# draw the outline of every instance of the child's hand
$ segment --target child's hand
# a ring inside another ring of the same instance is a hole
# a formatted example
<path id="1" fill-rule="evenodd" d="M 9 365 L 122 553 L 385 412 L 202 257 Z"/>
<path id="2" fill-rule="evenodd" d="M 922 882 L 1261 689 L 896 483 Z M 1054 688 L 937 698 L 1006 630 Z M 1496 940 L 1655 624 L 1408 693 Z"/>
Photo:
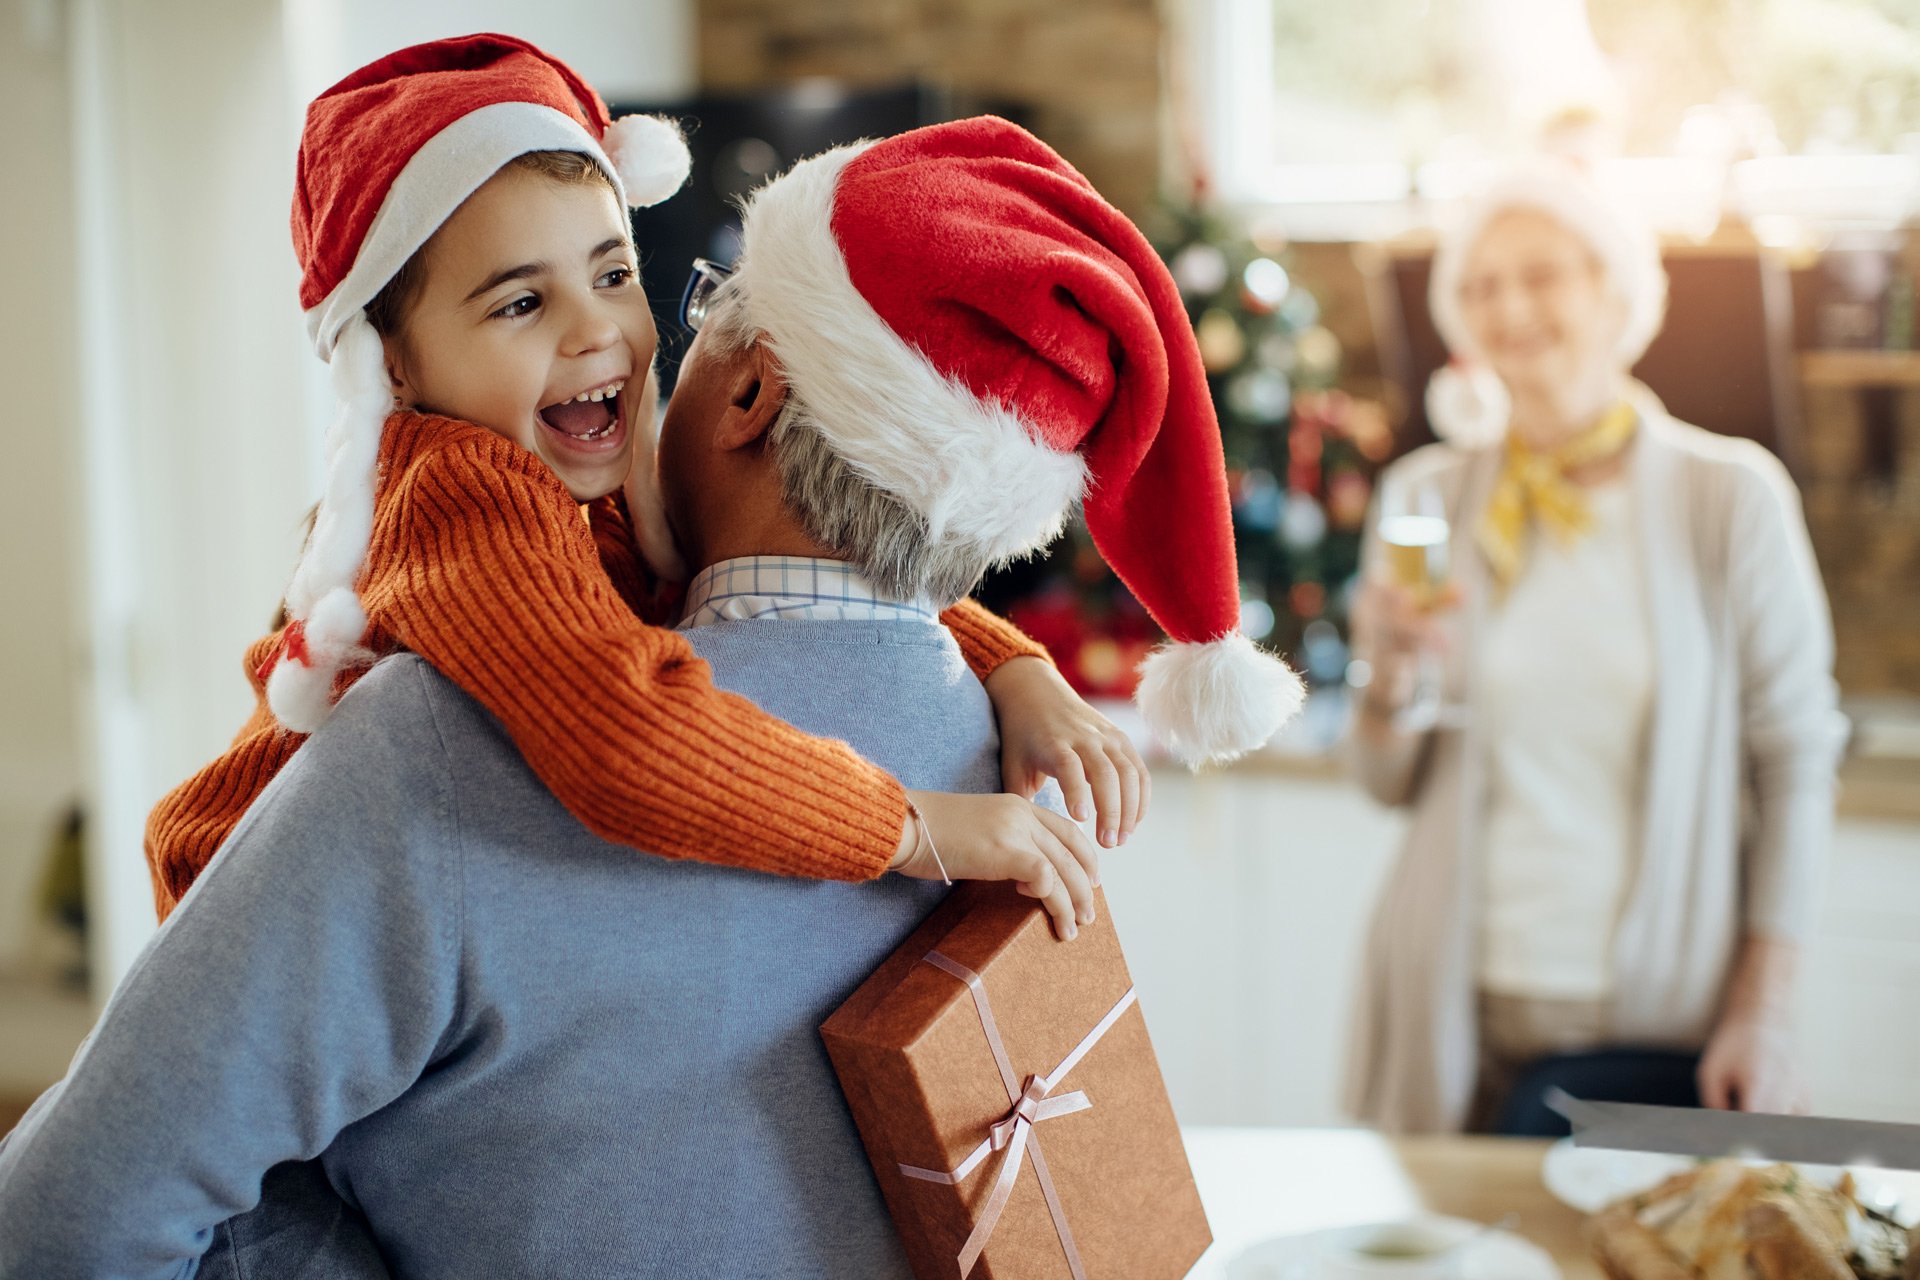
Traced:
<path id="1" fill-rule="evenodd" d="M 984 682 L 998 718 L 1001 736 L 1003 787 L 1030 800 L 1049 775 L 1058 781 L 1070 815 L 1081 822 L 1096 817 L 1100 843 L 1110 849 L 1125 841 L 1145 816 L 1150 789 L 1146 767 L 1128 736 L 1081 699 L 1051 664 L 1035 657 L 1018 657 L 1001 664 Z"/>
<path id="2" fill-rule="evenodd" d="M 924 835 L 910 815 L 901 847 L 890 869 L 920 879 L 1013 880 L 1021 894 L 1041 900 L 1062 940 L 1074 938 L 1079 924 L 1091 924 L 1095 918 L 1093 888 L 1098 882 L 1098 852 L 1084 832 L 1072 822 L 1021 797 L 1004 793 L 972 795 L 910 791 L 908 796 L 925 821 Z"/>

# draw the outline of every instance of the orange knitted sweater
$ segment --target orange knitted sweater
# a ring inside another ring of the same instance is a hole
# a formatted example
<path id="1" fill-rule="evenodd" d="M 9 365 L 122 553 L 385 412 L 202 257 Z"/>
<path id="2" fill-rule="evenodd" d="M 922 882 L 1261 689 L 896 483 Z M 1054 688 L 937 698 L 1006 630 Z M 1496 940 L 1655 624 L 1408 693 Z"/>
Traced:
<path id="1" fill-rule="evenodd" d="M 548 466 L 516 444 L 465 421 L 397 412 L 384 427 L 373 535 L 360 592 L 369 616 L 368 647 L 377 655 L 405 650 L 426 659 L 498 718 L 537 776 L 576 817 L 602 837 L 659 854 L 821 879 L 862 880 L 882 874 L 897 847 L 906 812 L 902 786 L 840 742 L 811 737 L 713 685 L 708 668 L 679 633 L 661 626 L 650 579 L 635 554 L 623 502 L 611 497 L 591 505 L 591 522 Z M 279 726 L 266 706 L 259 668 L 282 643 L 278 631 L 250 646 L 246 667 L 257 699 L 254 711 L 227 751 L 165 797 L 149 817 L 145 845 L 159 914 L 164 920 L 256 797 L 305 740 Z M 974 671 L 983 678 L 1009 657 L 1045 653 L 1015 628 L 968 600 L 942 614 Z M 342 674 L 336 693 L 350 686 L 363 669 Z"/>

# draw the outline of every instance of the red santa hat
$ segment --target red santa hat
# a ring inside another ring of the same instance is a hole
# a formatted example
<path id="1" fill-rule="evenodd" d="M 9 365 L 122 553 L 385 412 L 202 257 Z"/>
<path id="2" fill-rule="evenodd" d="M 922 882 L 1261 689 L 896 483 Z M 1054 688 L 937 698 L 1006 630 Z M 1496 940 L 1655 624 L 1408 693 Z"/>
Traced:
<path id="1" fill-rule="evenodd" d="M 509 161 L 533 151 L 566 151 L 587 155 L 601 168 L 624 203 L 638 208 L 660 202 L 683 185 L 691 160 L 677 126 L 658 117 L 630 116 L 613 122 L 602 99 L 566 65 L 524 41 L 496 34 L 477 34 L 404 48 L 357 71 L 320 95 L 309 107 L 299 157 L 291 230 L 302 268 L 301 301 L 316 350 L 332 367 L 340 410 L 326 437 L 326 479 L 314 529 L 286 596 L 291 630 L 267 677 L 268 704 L 282 724 L 301 733 L 316 730 L 330 713 L 335 676 L 359 658 L 367 620 L 355 589 L 370 543 L 379 437 L 393 403 L 381 343 L 363 310 L 457 208 Z M 643 450 L 651 447 L 652 414 L 635 416 Z M 660 528 L 646 530 L 649 553 L 665 556 Z"/>
<path id="2" fill-rule="evenodd" d="M 867 479 L 924 517 L 934 538 L 967 540 L 993 563 L 1031 553 L 1054 538 L 1077 500 L 1101 554 L 1171 639 L 1144 663 L 1139 699 L 1149 724 L 1189 764 L 1229 759 L 1263 743 L 1300 705 L 1299 677 L 1242 634 L 1235 553 L 1220 435 L 1192 330 L 1173 279 L 1136 227 L 1047 145 L 1007 121 L 984 116 L 834 150 L 801 163 L 754 194 L 745 211 L 740 283 L 749 324 L 764 333 L 790 387 L 810 408 L 830 446 Z"/>

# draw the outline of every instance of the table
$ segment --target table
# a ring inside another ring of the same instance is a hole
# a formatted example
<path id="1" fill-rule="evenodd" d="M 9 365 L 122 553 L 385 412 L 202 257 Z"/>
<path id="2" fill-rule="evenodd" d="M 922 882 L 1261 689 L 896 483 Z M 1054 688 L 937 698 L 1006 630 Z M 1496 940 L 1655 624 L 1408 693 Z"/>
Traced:
<path id="1" fill-rule="evenodd" d="M 1516 1233 L 1548 1251 L 1567 1280 L 1601 1280 L 1602 1273 L 1587 1253 L 1582 1237 L 1584 1216 L 1554 1199 L 1541 1182 L 1539 1172 L 1548 1141 L 1457 1136 L 1392 1139 L 1360 1129 L 1298 1129 L 1189 1126 L 1183 1130 L 1189 1157 L 1216 1240 L 1187 1280 L 1223 1280 L 1228 1262 L 1250 1245 L 1274 1236 L 1401 1217 L 1424 1210 L 1488 1223 L 1517 1212 Z"/>

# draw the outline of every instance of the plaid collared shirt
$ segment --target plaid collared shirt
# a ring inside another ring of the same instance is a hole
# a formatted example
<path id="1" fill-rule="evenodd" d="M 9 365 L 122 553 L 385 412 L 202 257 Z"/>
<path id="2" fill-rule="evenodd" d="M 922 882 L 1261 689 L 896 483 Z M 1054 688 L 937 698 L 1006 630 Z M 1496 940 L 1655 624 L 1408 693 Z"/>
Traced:
<path id="1" fill-rule="evenodd" d="M 751 556 L 722 561 L 701 571 L 688 586 L 680 629 L 727 620 L 761 619 L 872 620 L 915 619 L 934 622 L 939 613 L 925 600 L 896 600 L 881 593 L 850 564 L 837 560 L 787 556 Z"/>

